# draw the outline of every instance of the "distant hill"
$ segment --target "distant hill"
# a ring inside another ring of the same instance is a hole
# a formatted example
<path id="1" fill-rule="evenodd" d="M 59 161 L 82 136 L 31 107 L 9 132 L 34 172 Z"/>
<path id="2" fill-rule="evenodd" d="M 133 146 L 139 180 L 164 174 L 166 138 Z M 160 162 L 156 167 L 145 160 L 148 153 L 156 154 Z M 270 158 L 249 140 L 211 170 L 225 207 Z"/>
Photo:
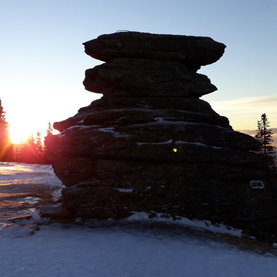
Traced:
<path id="1" fill-rule="evenodd" d="M 274 155 L 274 160 L 275 166 L 277 169 L 277 150 L 276 148 Z"/>
<path id="2" fill-rule="evenodd" d="M 277 128 L 270 128 L 273 132 L 273 144 L 276 148 L 277 146 Z M 237 131 L 248 134 L 254 137 L 257 132 L 256 128 L 255 130 L 250 130 L 246 129 L 244 130 L 237 130 Z"/>
<path id="3" fill-rule="evenodd" d="M 276 148 L 275 155 L 275 165 L 277 168 L 277 128 L 270 128 L 273 132 L 273 144 Z M 254 137 L 257 132 L 257 130 L 236 130 L 243 133 L 245 133 Z"/>
<path id="4" fill-rule="evenodd" d="M 272 128 L 273 134 L 273 138 L 274 142 L 273 143 L 276 148 L 277 146 L 277 128 Z"/>

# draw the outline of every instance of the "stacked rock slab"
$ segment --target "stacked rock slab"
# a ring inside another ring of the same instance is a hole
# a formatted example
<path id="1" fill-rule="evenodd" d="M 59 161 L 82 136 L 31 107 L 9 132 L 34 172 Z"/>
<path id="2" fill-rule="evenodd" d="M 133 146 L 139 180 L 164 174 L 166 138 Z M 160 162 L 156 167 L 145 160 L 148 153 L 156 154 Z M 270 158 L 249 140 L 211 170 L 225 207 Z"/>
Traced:
<path id="1" fill-rule="evenodd" d="M 268 168 L 262 157 L 255 152 L 259 147 L 259 143 L 250 136 L 232 130 L 227 118 L 218 115 L 207 102 L 198 98 L 217 89 L 204 74 L 195 73 L 200 67 L 217 61 L 224 53 L 225 45 L 207 37 L 166 35 L 132 32 L 120 32 L 101 36 L 84 44 L 86 53 L 104 63 L 86 71 L 84 85 L 87 90 L 103 94 L 102 98 L 81 109 L 75 116 L 54 125 L 61 133 L 48 139 L 47 143 L 49 147 L 55 172 L 66 186 L 62 191 L 65 204 L 77 217 L 90 218 L 123 218 L 135 212 L 161 213 L 168 215 L 210 220 L 217 223 L 222 222 L 253 231 L 266 218 L 272 218 L 275 212 L 270 205 L 274 200 L 270 195 L 272 184 Z M 256 179 L 260 182 L 250 182 Z"/>

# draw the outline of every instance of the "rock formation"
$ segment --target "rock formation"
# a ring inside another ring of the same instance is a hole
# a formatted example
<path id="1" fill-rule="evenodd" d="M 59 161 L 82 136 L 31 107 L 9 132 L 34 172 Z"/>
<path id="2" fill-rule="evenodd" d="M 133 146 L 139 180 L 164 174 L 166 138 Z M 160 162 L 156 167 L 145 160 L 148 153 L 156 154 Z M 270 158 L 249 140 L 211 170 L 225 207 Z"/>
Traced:
<path id="1" fill-rule="evenodd" d="M 85 43 L 85 52 L 92 57 L 104 61 L 104 63 L 86 71 L 84 85 L 87 90 L 103 94 L 102 98 L 81 109 L 75 116 L 54 125 L 61 133 L 48 139 L 52 162 L 56 173 L 66 186 L 63 190 L 64 203 L 77 217 L 92 218 L 122 218 L 138 211 L 209 220 L 216 223 L 224 223 L 239 227 L 254 235 L 264 234 L 264 223 L 274 218 L 277 209 L 272 206 L 275 199 L 270 194 L 274 185 L 267 166 L 262 157 L 255 152 L 259 147 L 259 143 L 250 136 L 234 131 L 226 118 L 217 114 L 206 101 L 198 99 L 203 95 L 213 92 L 216 88 L 205 75 L 196 73 L 201 66 L 216 62 L 224 53 L 225 45 L 206 37 L 163 35 L 133 32 L 120 32 L 101 36 Z"/>

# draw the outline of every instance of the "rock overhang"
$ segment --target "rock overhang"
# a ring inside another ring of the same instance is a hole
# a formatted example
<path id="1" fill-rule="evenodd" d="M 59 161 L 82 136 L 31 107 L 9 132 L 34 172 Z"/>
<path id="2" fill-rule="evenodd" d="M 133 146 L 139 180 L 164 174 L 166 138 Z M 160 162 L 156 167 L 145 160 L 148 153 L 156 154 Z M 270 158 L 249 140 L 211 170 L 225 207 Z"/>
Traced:
<path id="1" fill-rule="evenodd" d="M 136 32 L 120 32 L 116 33 L 100 35 L 97 39 L 91 40 L 84 43 L 86 53 L 92 57 L 107 62 L 119 57 L 153 58 L 164 60 L 170 60 L 177 61 L 185 65 L 190 69 L 195 70 L 199 69 L 201 66 L 210 64 L 216 62 L 223 54 L 226 46 L 222 43 L 214 41 L 211 37 L 207 37 L 176 35 L 156 34 Z"/>

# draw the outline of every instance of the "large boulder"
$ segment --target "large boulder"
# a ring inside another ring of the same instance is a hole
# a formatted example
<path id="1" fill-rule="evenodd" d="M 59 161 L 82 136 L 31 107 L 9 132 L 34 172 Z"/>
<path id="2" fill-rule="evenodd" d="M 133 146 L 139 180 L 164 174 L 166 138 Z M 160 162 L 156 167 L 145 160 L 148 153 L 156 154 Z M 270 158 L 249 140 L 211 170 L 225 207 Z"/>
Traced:
<path id="1" fill-rule="evenodd" d="M 152 59 L 133 59 L 119 58 L 95 67 L 95 68 L 86 70 L 86 77 L 84 81 L 85 88 L 90 91 L 107 95 L 111 94 L 118 96 L 122 96 L 126 95 L 131 96 L 146 97 L 148 96 L 157 97 L 169 96 L 198 98 L 203 95 L 213 92 L 217 89 L 205 75 L 199 74 L 189 70 L 183 65 L 177 62 L 169 61 L 163 61 Z"/>
<path id="2" fill-rule="evenodd" d="M 66 120 L 55 123 L 54 127 L 60 131 L 59 135 L 48 137 L 46 142 L 50 151 L 51 160 L 56 173 L 66 186 L 63 190 L 64 203 L 76 217 L 93 218 L 122 218 L 139 211 L 209 220 L 218 223 L 224 223 L 244 229 L 248 234 L 275 239 L 277 224 L 275 202 L 275 191 L 276 182 L 262 155 L 257 152 L 260 146 L 257 140 L 247 135 L 234 131 L 226 118 L 217 114 L 206 101 L 198 99 L 202 95 L 215 91 L 215 87 L 206 76 L 196 73 L 200 66 L 215 62 L 223 55 L 225 45 L 205 37 L 161 35 L 133 32 L 123 32 L 101 36 L 84 44 L 86 53 L 106 63 L 87 70 L 84 85 L 90 91 L 103 94 L 102 98 L 79 110 L 77 114 Z"/>
<path id="3" fill-rule="evenodd" d="M 176 61 L 185 65 L 188 69 L 196 70 L 200 68 L 200 66 L 210 64 L 216 62 L 223 54 L 226 46 L 222 43 L 217 42 L 208 37 L 155 34 L 135 32 L 119 32 L 111 34 L 107 34 L 100 36 L 96 39 L 84 43 L 86 53 L 92 57 L 107 62 L 117 58 L 128 57 L 141 59 L 148 58 L 159 60 Z"/>

